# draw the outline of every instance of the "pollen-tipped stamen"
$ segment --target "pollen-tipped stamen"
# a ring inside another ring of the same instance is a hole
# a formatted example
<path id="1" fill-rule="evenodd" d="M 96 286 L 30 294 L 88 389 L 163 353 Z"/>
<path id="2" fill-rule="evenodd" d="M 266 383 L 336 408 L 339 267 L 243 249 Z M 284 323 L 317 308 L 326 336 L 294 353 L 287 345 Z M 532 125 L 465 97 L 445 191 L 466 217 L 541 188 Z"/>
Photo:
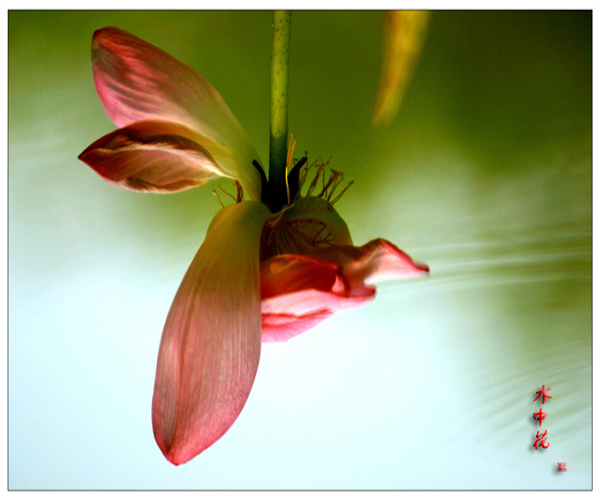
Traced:
<path id="1" fill-rule="evenodd" d="M 316 169 L 315 175 L 304 195 L 306 197 L 313 196 L 313 192 L 317 189 L 317 185 L 321 180 L 321 189 L 319 193 L 314 196 L 327 200 L 331 206 L 339 200 L 354 181 L 351 181 L 334 197 L 335 192 L 343 182 L 344 176 L 343 172 L 338 171 L 331 169 L 328 177 L 326 178 L 325 172 L 331 160 L 330 158 L 325 164 L 319 156 L 313 163 L 305 167 L 300 174 L 299 179 L 299 194 L 306 181 L 310 171 Z"/>

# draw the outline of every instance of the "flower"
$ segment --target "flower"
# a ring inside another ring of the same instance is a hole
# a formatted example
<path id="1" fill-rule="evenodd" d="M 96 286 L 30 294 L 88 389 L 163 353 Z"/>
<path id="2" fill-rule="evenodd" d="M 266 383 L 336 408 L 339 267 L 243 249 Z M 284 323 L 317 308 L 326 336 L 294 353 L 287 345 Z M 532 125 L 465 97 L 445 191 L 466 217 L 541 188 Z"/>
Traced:
<path id="1" fill-rule="evenodd" d="M 383 279 L 424 275 L 429 271 L 386 240 L 375 240 L 361 247 L 354 247 L 347 226 L 332 206 L 342 193 L 335 194 L 343 177 L 333 170 L 326 179 L 326 165 L 319 161 L 307 166 L 305 157 L 289 170 L 288 204 L 274 208 L 269 186 L 248 136 L 216 90 L 191 69 L 155 47 L 117 28 L 105 28 L 94 33 L 92 48 L 94 78 L 98 94 L 110 118 L 120 128 L 91 144 L 79 157 L 110 183 L 132 190 L 166 193 L 192 188 L 218 177 L 233 178 L 238 188 L 236 202 L 218 211 L 176 294 L 164 328 L 159 351 L 152 410 L 155 439 L 167 459 L 175 464 L 184 463 L 208 448 L 230 428 L 247 400 L 259 365 L 261 341 L 285 341 L 309 329 L 335 312 L 362 304 L 376 295 L 371 283 Z M 302 195 L 309 173 L 314 172 L 314 179 Z M 318 180 L 322 181 L 322 190 L 316 194 Z M 251 201 L 243 201 L 243 191 L 249 195 Z"/>

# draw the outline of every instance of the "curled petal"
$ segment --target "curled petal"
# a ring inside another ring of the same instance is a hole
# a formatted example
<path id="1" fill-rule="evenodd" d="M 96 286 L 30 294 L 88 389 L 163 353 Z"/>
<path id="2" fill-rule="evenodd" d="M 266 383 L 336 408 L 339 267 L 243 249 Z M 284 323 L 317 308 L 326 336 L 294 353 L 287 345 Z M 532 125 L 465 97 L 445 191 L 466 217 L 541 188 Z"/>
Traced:
<path id="1" fill-rule="evenodd" d="M 324 260 L 302 255 L 282 254 L 261 263 L 261 286 L 263 331 L 262 336 L 263 342 L 285 341 L 313 327 L 331 315 L 342 310 L 356 307 L 374 298 L 376 288 L 358 284 L 352 287 L 348 286 L 343 275 L 341 266 Z"/>
<path id="2" fill-rule="evenodd" d="M 180 191 L 200 185 L 214 178 L 224 175 L 210 150 L 218 153 L 217 158 L 227 154 L 226 150 L 209 139 L 196 134 L 187 127 L 173 122 L 155 121 L 142 121 L 117 130 L 99 139 L 90 146 L 78 157 L 109 182 L 125 188 L 140 191 L 150 191 L 164 193 Z"/>
<path id="3" fill-rule="evenodd" d="M 351 286 L 360 283 L 376 283 L 389 280 L 424 276 L 430 272 L 427 265 L 414 262 L 411 257 L 387 240 L 381 239 L 376 239 L 360 247 L 346 246 L 335 246 L 317 250 L 311 255 L 341 265 L 344 277 Z"/>
<path id="4" fill-rule="evenodd" d="M 156 441 L 167 459 L 176 465 L 186 462 L 210 446 L 226 432 L 240 413 L 249 395 L 259 363 L 261 335 L 259 248 L 260 232 L 269 212 L 265 205 L 255 202 L 244 202 L 223 208 L 211 223 L 205 240 L 190 266 L 176 295 L 165 325 L 159 352 L 153 402 L 153 424 Z"/>
<path id="5" fill-rule="evenodd" d="M 213 140 L 234 153 L 229 162 L 220 165 L 229 177 L 238 179 L 254 200 L 260 200 L 261 186 L 260 176 L 252 164 L 253 160 L 260 160 L 246 133 L 221 96 L 207 81 L 186 65 L 154 46 L 122 30 L 110 27 L 95 31 L 92 43 L 92 55 L 95 84 L 101 100 L 108 115 L 119 128 L 139 121 L 152 120 L 170 121 L 182 124 Z"/>
<path id="6" fill-rule="evenodd" d="M 316 250 L 312 255 L 281 254 L 261 263 L 261 286 L 263 330 L 262 335 L 263 342 L 286 341 L 313 327 L 336 312 L 359 306 L 374 298 L 377 289 L 369 284 L 388 279 L 397 279 L 426 275 L 429 271 L 428 266 L 416 263 L 406 254 L 386 240 L 379 239 L 372 241 L 361 247 L 337 246 Z"/>

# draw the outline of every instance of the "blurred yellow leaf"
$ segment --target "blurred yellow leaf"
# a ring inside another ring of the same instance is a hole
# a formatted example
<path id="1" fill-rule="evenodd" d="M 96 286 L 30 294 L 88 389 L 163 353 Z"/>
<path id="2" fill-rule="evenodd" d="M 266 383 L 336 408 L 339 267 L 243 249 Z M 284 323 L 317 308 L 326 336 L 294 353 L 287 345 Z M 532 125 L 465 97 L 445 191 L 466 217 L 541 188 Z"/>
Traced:
<path id="1" fill-rule="evenodd" d="M 380 84 L 372 119 L 373 124 L 379 126 L 388 125 L 396 115 L 414 67 L 419 55 L 425 36 L 429 15 L 429 11 L 387 11 L 385 15 L 385 27 L 384 56 Z"/>

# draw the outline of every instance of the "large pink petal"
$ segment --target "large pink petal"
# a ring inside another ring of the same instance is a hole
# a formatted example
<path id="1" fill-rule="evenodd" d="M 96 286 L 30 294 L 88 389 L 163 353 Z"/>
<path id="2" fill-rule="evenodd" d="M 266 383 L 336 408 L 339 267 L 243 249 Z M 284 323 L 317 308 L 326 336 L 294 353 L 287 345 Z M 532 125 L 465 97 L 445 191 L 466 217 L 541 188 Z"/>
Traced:
<path id="1" fill-rule="evenodd" d="M 262 228 L 269 212 L 265 205 L 255 202 L 243 202 L 225 207 L 219 212 L 210 226 L 205 240 L 190 266 L 176 295 L 165 325 L 159 352 L 153 402 L 153 424 L 156 441 L 167 459 L 176 465 L 186 462 L 210 446 L 226 432 L 240 413 L 249 395 L 259 363 L 261 336 L 261 315 L 259 257 L 259 241 Z"/>
<path id="2" fill-rule="evenodd" d="M 112 183 L 128 189 L 166 193 L 179 191 L 197 186 L 224 174 L 208 149 L 219 148 L 209 139 L 196 134 L 185 126 L 173 122 L 155 121 L 142 121 L 117 130 L 99 139 L 89 146 L 79 157 L 105 179 Z"/>
<path id="3" fill-rule="evenodd" d="M 218 92 L 203 78 L 186 65 L 154 46 L 118 28 L 105 28 L 95 32 L 92 43 L 92 54 L 95 84 L 101 100 L 109 116 L 118 127 L 123 127 L 138 121 L 151 120 L 171 121 L 185 125 L 212 139 L 232 152 L 230 161 L 220 166 L 231 178 L 238 178 L 253 200 L 260 200 L 260 177 L 252 164 L 253 160 L 260 160 L 246 133 Z"/>
<path id="4" fill-rule="evenodd" d="M 416 263 L 406 254 L 386 240 L 378 239 L 360 247 L 346 246 L 334 246 L 314 251 L 311 256 L 292 254 L 282 254 L 261 263 L 261 286 L 263 330 L 262 335 L 263 342 L 286 341 L 313 327 L 336 312 L 359 306 L 374 298 L 376 291 L 370 284 L 387 279 L 399 279 L 426 275 L 430 271 L 426 265 Z"/>

